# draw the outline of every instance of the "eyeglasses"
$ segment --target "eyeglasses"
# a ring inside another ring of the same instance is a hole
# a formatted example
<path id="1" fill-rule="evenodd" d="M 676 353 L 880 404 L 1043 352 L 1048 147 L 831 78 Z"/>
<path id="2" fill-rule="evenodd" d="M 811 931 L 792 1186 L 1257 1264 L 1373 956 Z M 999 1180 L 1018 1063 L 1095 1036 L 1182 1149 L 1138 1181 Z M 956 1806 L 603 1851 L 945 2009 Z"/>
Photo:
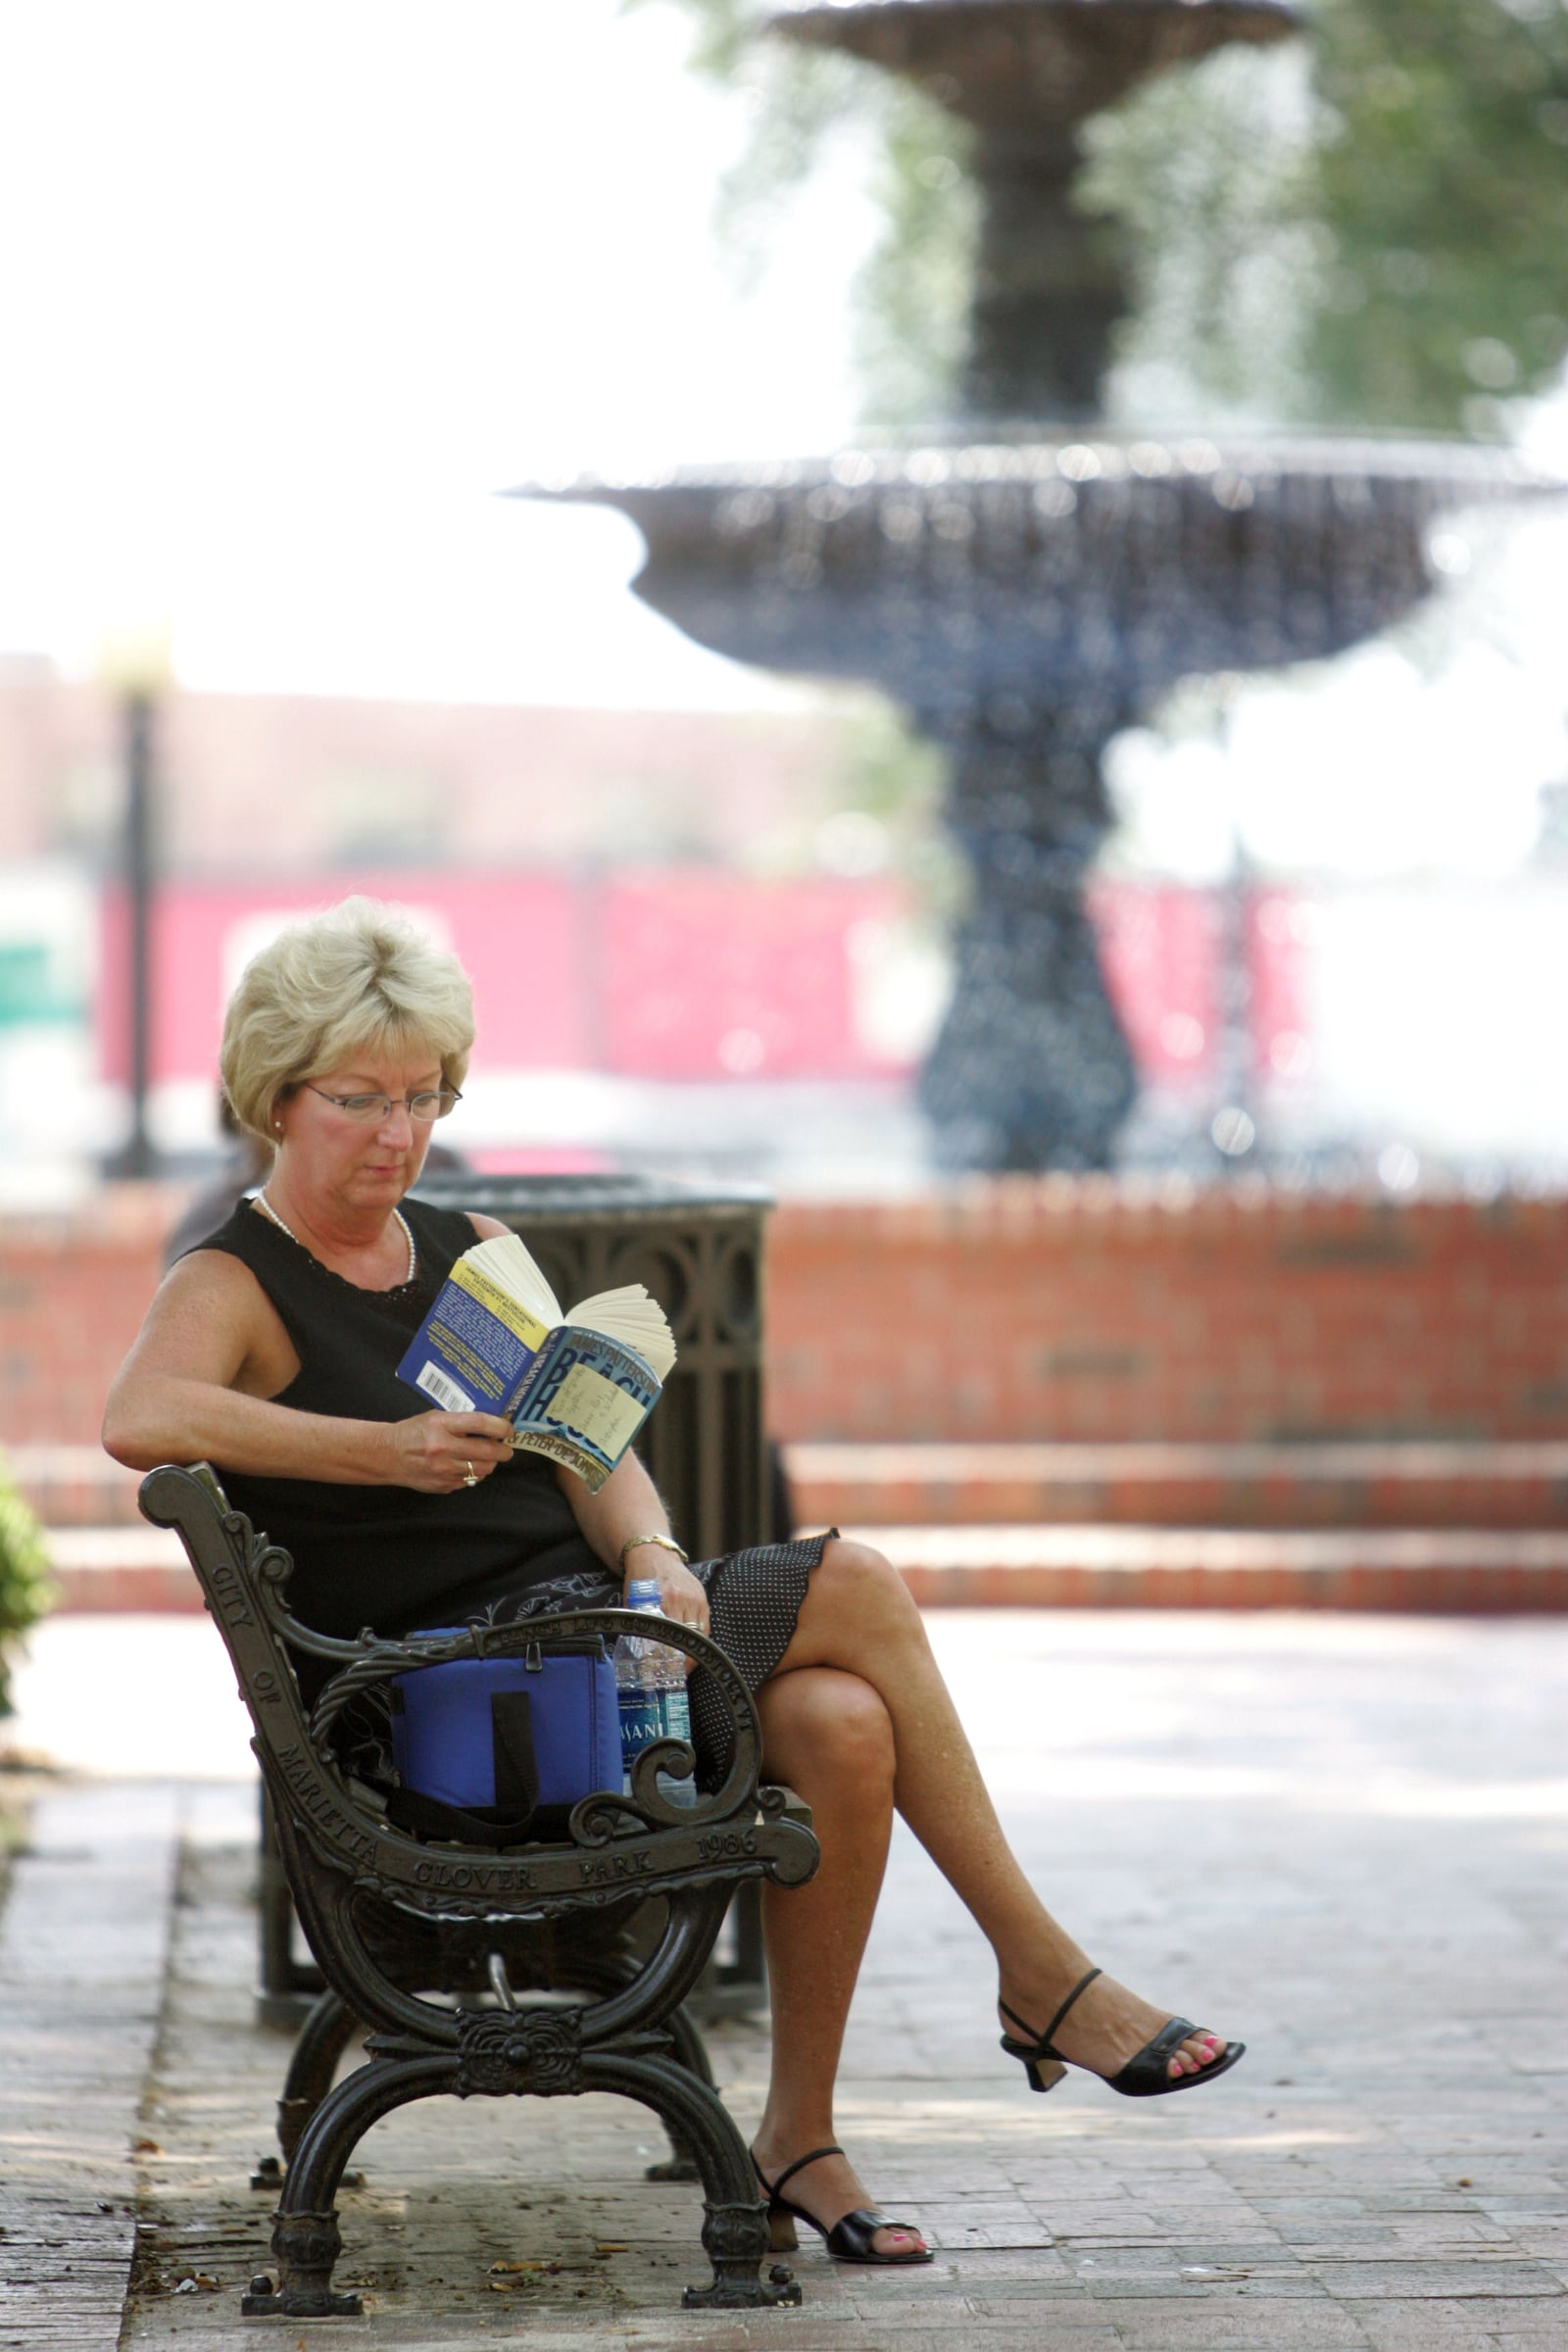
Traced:
<path id="1" fill-rule="evenodd" d="M 410 1097 L 395 1099 L 381 1093 L 343 1095 L 329 1094 L 306 1081 L 308 1088 L 357 1121 L 368 1125 L 379 1124 L 389 1117 L 394 1108 L 406 1108 L 412 1120 L 420 1124 L 428 1124 L 449 1114 L 463 1097 L 457 1089 L 423 1091 Z"/>

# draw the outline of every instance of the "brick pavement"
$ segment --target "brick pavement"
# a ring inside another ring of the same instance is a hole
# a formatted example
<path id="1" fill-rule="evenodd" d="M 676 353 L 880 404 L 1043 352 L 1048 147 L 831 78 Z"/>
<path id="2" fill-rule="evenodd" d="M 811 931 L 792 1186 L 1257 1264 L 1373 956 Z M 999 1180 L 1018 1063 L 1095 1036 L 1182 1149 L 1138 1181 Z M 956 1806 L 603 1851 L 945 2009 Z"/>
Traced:
<path id="1" fill-rule="evenodd" d="M 642 2182 L 654 2139 L 642 2112 L 612 2101 L 434 2104 L 380 2128 L 366 2144 L 366 2187 L 343 2198 L 343 2278 L 368 2281 L 369 2321 L 264 2329 L 289 2352 L 362 2340 L 412 2349 L 518 2339 L 536 2348 L 789 2345 L 808 2352 L 961 2352 L 970 2344 L 1125 2352 L 1542 2352 L 1568 2345 L 1568 2047 L 1560 2023 L 1568 1937 L 1568 1630 L 1555 1622 L 942 1612 L 931 1626 L 1034 1879 L 1109 1965 L 1251 2041 L 1248 2062 L 1222 2086 L 1152 2104 L 1118 2101 L 1081 2076 L 1040 2101 L 995 2048 L 984 1949 L 911 1839 L 900 1837 L 851 2033 L 839 2127 L 887 2208 L 916 2215 L 939 2249 L 930 2271 L 863 2274 L 802 2252 L 803 2309 L 754 2318 L 680 2313 L 679 2285 L 697 2277 L 695 2192 Z M 256 2335 L 236 2319 L 232 2291 L 265 2255 L 266 2203 L 243 2186 L 276 2092 L 284 2045 L 250 2026 L 249 1791 L 222 1782 L 184 1789 L 179 1886 L 157 2048 L 137 2008 L 148 2070 L 133 2130 L 158 2144 L 131 2159 L 98 2123 L 76 2153 L 67 2235 L 88 2186 L 117 2205 L 134 2184 L 141 2248 L 121 2342 L 127 2352 L 225 2352 Z M 756 2115 L 766 2049 L 760 2027 L 732 2024 L 711 2036 L 720 2081 L 743 2124 Z M 0 2107 L 14 2194 L 59 2194 L 51 2140 L 17 2132 L 8 2099 Z M 13 2290 L 0 2297 L 0 2344 L 53 2340 L 18 2332 Z M 224 2290 L 172 2291 L 198 2273 Z M 560 2265 L 492 2276 L 494 2262 Z"/>
<path id="2" fill-rule="evenodd" d="M 149 2076 L 165 1987 L 176 1837 L 176 1797 L 168 1786 L 87 1787 L 43 1799 L 33 1824 L 32 1844 L 0 1918 L 0 2346 L 7 2352 L 116 2352 L 135 2226 L 134 2184 L 127 2160 Z"/>

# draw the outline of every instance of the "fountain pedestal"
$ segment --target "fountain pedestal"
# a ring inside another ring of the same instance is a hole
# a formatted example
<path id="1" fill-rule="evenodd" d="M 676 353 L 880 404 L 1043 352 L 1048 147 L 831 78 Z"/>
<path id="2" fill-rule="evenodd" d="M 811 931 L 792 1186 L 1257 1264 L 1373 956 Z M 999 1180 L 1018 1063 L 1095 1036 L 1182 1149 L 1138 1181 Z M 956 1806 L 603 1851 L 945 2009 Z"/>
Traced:
<path id="1" fill-rule="evenodd" d="M 991 1171 L 1102 1167 L 1112 1138 L 1136 1098 L 1136 1076 L 1130 1052 L 1105 993 L 1095 935 L 1084 906 L 1083 882 L 1112 819 L 1100 769 L 1105 741 L 1131 713 L 1074 697 L 1053 709 L 1015 707 L 997 717 L 978 714 L 956 736 L 938 723 L 930 727 L 953 758 L 946 820 L 968 864 L 973 896 L 954 934 L 955 985 L 952 1007 L 920 1078 L 920 1102 L 935 1130 L 940 1164 Z"/>

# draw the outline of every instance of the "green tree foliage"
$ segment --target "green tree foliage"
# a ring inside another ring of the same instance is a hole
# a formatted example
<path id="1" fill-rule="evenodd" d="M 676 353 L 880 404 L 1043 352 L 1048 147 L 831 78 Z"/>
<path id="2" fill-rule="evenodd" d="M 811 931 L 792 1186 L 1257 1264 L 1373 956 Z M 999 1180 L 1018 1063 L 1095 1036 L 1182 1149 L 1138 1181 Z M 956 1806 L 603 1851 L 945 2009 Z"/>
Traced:
<path id="1" fill-rule="evenodd" d="M 1495 432 L 1506 420 L 1497 397 L 1543 390 L 1568 351 L 1563 256 L 1568 247 L 1568 13 L 1558 0 L 1319 0 L 1308 40 L 1289 51 L 1224 51 L 1191 73 L 1152 82 L 1093 127 L 1086 194 L 1123 215 L 1136 257 L 1140 303 L 1124 346 L 1134 371 L 1160 366 L 1222 405 L 1303 421 Z"/>
<path id="2" fill-rule="evenodd" d="M 1322 11 L 1318 84 L 1323 99 L 1317 145 L 1321 215 L 1334 241 L 1325 295 L 1314 316 L 1307 357 L 1326 407 L 1352 417 L 1407 424 L 1495 426 L 1492 396 L 1540 390 L 1568 352 L 1568 13 L 1558 0 L 1333 0 Z"/>
<path id="3" fill-rule="evenodd" d="M 17 1638 L 44 1614 L 51 1596 L 47 1563 L 40 1528 L 15 1488 L 0 1455 L 0 1716 L 11 1711 L 9 1668 Z"/>
<path id="4" fill-rule="evenodd" d="M 1280 51 L 1230 50 L 1151 82 L 1090 127 L 1083 202 L 1118 214 L 1126 224 L 1138 300 L 1124 334 L 1115 399 L 1131 415 L 1150 418 L 1197 410 L 1289 421 L 1494 431 L 1507 420 L 1503 402 L 1546 387 L 1568 352 L 1568 7 L 1563 0 L 1317 0 L 1306 39 Z M 677 0 L 694 23 L 699 70 L 749 88 L 753 137 L 725 194 L 730 228 L 759 223 L 810 169 L 825 138 L 854 122 L 879 153 L 876 184 L 889 226 L 861 280 L 867 413 L 879 423 L 942 412 L 960 349 L 974 221 L 960 128 L 907 88 L 871 69 L 757 34 L 750 0 Z"/>

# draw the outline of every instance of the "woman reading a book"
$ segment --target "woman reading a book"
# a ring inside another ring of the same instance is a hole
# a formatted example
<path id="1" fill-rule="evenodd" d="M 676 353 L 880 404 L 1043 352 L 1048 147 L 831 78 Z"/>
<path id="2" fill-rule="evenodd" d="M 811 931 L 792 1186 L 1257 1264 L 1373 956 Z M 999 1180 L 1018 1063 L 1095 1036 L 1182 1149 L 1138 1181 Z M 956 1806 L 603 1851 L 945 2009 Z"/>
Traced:
<path id="1" fill-rule="evenodd" d="M 293 1553 L 292 1607 L 322 1632 L 351 1638 L 368 1624 L 389 1637 L 469 1617 L 618 1603 L 624 1579 L 657 1578 L 664 1613 L 713 1636 L 757 1693 L 768 1778 L 794 1786 L 810 1804 L 822 1864 L 807 1886 L 763 1891 L 776 2066 L 753 2154 L 781 2246 L 805 2218 L 841 2261 L 904 2265 L 931 2259 L 917 2229 L 877 2213 L 833 2135 L 833 2091 L 844 2027 L 883 1873 L 895 1804 L 976 1921 L 997 1956 L 1004 2045 L 1042 2089 L 1073 2063 L 1128 2095 L 1155 2096 L 1217 2077 L 1242 2053 L 1102 1975 L 1037 1898 L 1010 1851 L 906 1587 L 877 1551 L 829 1533 L 687 1565 L 649 1476 L 629 1451 L 595 1494 L 572 1471 L 513 1447 L 509 1422 L 481 1411 L 431 1410 L 395 1369 L 456 1259 L 502 1225 L 410 1200 L 434 1124 L 458 1101 L 474 1031 L 464 971 L 392 911 L 355 899 L 285 933 L 248 965 L 227 1010 L 220 1067 L 235 1116 L 273 1152 L 268 1183 L 170 1270 L 110 1396 L 103 1435 L 110 1453 L 134 1468 L 204 1457 L 218 1468 L 232 1501 Z M 698 1678 L 692 1695 L 700 1762 L 706 1740 Z"/>

